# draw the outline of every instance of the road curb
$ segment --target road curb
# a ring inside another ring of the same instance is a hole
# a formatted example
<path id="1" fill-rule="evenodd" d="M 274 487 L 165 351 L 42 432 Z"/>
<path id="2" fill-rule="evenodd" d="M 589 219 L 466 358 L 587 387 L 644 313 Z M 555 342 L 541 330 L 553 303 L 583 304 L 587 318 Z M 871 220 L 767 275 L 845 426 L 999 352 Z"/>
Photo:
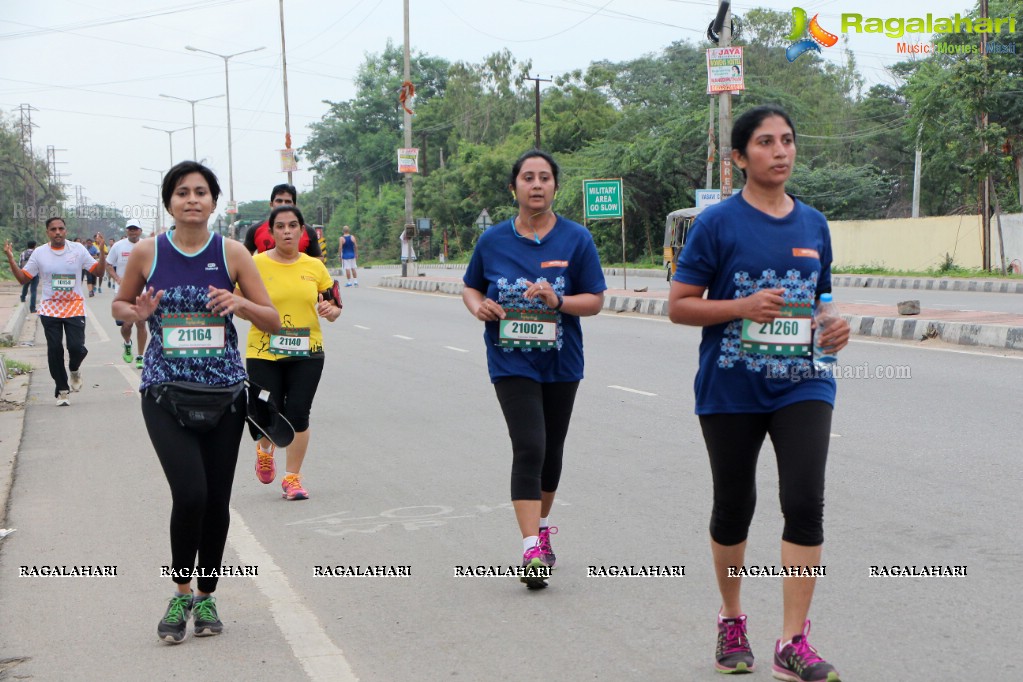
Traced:
<path id="1" fill-rule="evenodd" d="M 948 343 L 967 346 L 996 348 L 1010 350 L 1023 350 L 1023 327 L 1013 327 L 1005 325 L 961 323 L 935 320 L 842 315 L 848 322 L 853 333 L 859 335 L 906 340 L 922 340 L 930 338 L 936 338 Z"/>
<path id="2" fill-rule="evenodd" d="M 28 307 L 25 302 L 19 302 L 16 306 L 10 318 L 0 333 L 0 346 L 14 346 L 21 335 L 21 331 L 26 318 Z"/>
<path id="3" fill-rule="evenodd" d="M 1023 281 L 993 280 L 975 280 L 899 277 L 886 277 L 867 275 L 832 275 L 832 286 L 853 287 L 948 291 L 957 291 L 991 293 L 1008 293 L 1023 294 Z"/>
<path id="4" fill-rule="evenodd" d="M 841 316 L 848 321 L 853 334 L 872 337 L 919 341 L 926 338 L 935 338 L 948 343 L 966 346 L 995 348 L 1010 350 L 1023 350 L 1023 327 L 991 324 L 978 324 L 911 318 L 847 315 Z M 666 317 L 668 313 L 668 299 L 653 297 L 637 297 L 618 295 L 607 295 L 604 300 L 603 310 L 616 313 L 632 313 Z M 455 295 L 461 295 L 463 282 L 440 281 L 420 278 L 402 278 L 398 276 L 388 276 L 381 279 L 380 286 L 417 291 Z"/>

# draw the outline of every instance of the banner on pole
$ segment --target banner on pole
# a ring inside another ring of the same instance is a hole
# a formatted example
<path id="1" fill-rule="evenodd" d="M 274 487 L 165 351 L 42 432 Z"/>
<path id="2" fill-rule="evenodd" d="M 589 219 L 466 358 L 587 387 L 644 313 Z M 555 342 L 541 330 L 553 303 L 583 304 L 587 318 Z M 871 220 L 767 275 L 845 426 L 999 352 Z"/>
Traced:
<path id="1" fill-rule="evenodd" d="M 293 172 L 298 170 L 298 167 L 296 157 L 296 153 L 294 149 L 285 149 L 279 150 L 280 154 L 280 158 L 281 172 Z"/>
<path id="2" fill-rule="evenodd" d="M 418 173 L 418 148 L 399 148 L 397 153 L 398 155 L 398 173 Z"/>
<path id="3" fill-rule="evenodd" d="M 726 92 L 738 93 L 745 90 L 744 80 L 743 51 L 741 46 L 720 48 L 711 48 L 706 50 L 708 80 L 707 94 L 716 94 Z"/>

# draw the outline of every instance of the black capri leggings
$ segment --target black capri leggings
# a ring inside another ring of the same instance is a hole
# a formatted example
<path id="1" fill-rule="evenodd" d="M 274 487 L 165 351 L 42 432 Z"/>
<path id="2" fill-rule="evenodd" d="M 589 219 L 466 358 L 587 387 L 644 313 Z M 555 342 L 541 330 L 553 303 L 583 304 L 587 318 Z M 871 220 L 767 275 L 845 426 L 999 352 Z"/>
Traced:
<path id="1" fill-rule="evenodd" d="M 277 407 L 290 423 L 296 432 L 303 432 L 309 429 L 309 417 L 313 400 L 321 377 L 324 365 L 324 357 L 288 360 L 266 360 L 249 358 L 245 361 L 250 380 L 270 392 Z M 250 432 L 255 440 L 263 436 L 250 423 Z"/>
<path id="2" fill-rule="evenodd" d="M 710 531 L 713 541 L 726 546 L 736 545 L 746 540 L 756 504 L 756 469 L 758 456 L 765 437 L 769 433 L 776 453 L 779 478 L 779 493 L 784 522 L 783 540 L 802 546 L 816 546 L 823 543 L 823 519 L 825 472 L 833 408 L 823 401 L 805 401 L 788 406 L 772 413 L 756 414 L 716 414 L 699 416 L 711 464 L 714 494 Z"/>
<path id="3" fill-rule="evenodd" d="M 176 573 L 174 583 L 187 584 L 190 580 L 183 576 L 194 567 L 208 571 L 221 568 L 230 520 L 229 507 L 233 481 L 246 411 L 246 398 L 244 390 L 239 395 L 232 412 L 225 413 L 216 427 L 209 432 L 201 434 L 183 427 L 147 393 L 142 393 L 141 408 L 146 427 L 171 489 L 172 507 L 170 527 L 172 566 Z M 200 592 L 213 593 L 217 585 L 217 577 L 197 577 L 197 587 Z"/>
<path id="4" fill-rule="evenodd" d="M 561 475 L 564 444 L 568 430 L 579 382 L 540 383 L 523 377 L 512 377 L 499 380 L 494 386 L 506 421 L 513 451 L 513 460 L 511 478 L 511 500 L 541 500 L 541 492 L 556 492 Z"/>

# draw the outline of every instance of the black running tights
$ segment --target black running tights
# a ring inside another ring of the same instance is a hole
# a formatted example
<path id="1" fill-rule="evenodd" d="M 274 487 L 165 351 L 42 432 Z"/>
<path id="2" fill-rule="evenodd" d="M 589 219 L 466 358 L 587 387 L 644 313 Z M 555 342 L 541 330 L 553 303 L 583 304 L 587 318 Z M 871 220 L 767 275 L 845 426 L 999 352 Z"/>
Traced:
<path id="1" fill-rule="evenodd" d="M 784 519 L 783 541 L 804 546 L 816 546 L 823 543 L 823 519 L 825 470 L 829 444 L 832 407 L 823 401 L 806 401 L 793 404 L 772 413 L 756 414 L 723 414 L 701 415 L 700 422 L 710 458 L 713 479 L 714 497 L 710 528 L 711 538 L 720 545 L 730 546 L 746 541 L 756 502 L 756 471 L 758 455 L 766 435 L 770 435 L 777 459 L 780 501 Z"/>
<path id="2" fill-rule="evenodd" d="M 225 413 L 217 427 L 207 433 L 200 434 L 183 427 L 162 407 L 144 392 L 141 400 L 143 417 L 150 437 L 171 489 L 172 505 L 170 525 L 172 567 L 175 572 L 174 582 L 184 585 L 191 581 L 186 576 L 196 566 L 208 575 L 211 570 L 221 568 L 230 520 L 229 507 L 233 481 L 246 412 L 246 395 L 242 390 L 235 404 L 235 411 Z M 216 589 L 217 577 L 197 577 L 197 590 L 210 594 Z"/>
<path id="3" fill-rule="evenodd" d="M 556 492 L 562 469 L 563 449 L 568 430 L 579 382 L 541 383 L 521 377 L 500 379 L 494 386 L 505 418 L 512 443 L 513 457 L 511 480 L 511 500 L 541 500 L 541 492 Z"/>

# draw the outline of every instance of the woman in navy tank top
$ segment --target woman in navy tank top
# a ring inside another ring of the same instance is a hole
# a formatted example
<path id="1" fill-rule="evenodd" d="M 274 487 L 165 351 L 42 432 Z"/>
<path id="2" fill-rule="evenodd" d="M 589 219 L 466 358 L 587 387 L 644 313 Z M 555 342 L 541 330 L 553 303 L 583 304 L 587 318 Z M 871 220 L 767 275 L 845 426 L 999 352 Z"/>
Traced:
<path id="1" fill-rule="evenodd" d="M 152 338 L 145 355 L 140 388 L 143 418 L 171 489 L 173 504 L 171 514 L 171 565 L 163 567 L 163 574 L 171 577 L 176 589 L 158 629 L 159 639 L 175 644 L 185 640 L 187 621 L 193 613 L 195 636 L 219 635 L 223 628 L 212 593 L 216 590 L 228 530 L 231 489 L 245 417 L 245 391 L 241 391 L 210 431 L 202 433 L 185 427 L 169 408 L 157 402 L 162 386 L 198 384 L 222 389 L 230 396 L 247 376 L 239 353 L 233 315 L 240 312 L 257 327 L 268 332 L 278 329 L 281 323 L 251 257 L 241 243 L 210 232 L 207 225 L 221 191 L 214 173 L 195 161 L 184 161 L 168 171 L 162 187 L 163 204 L 176 221 L 174 230 L 142 241 L 131 252 L 120 289 L 112 305 L 114 318 L 129 323 L 146 320 Z M 191 592 L 192 577 L 197 578 L 196 593 Z M 236 284 L 245 297 L 234 294 Z"/>

